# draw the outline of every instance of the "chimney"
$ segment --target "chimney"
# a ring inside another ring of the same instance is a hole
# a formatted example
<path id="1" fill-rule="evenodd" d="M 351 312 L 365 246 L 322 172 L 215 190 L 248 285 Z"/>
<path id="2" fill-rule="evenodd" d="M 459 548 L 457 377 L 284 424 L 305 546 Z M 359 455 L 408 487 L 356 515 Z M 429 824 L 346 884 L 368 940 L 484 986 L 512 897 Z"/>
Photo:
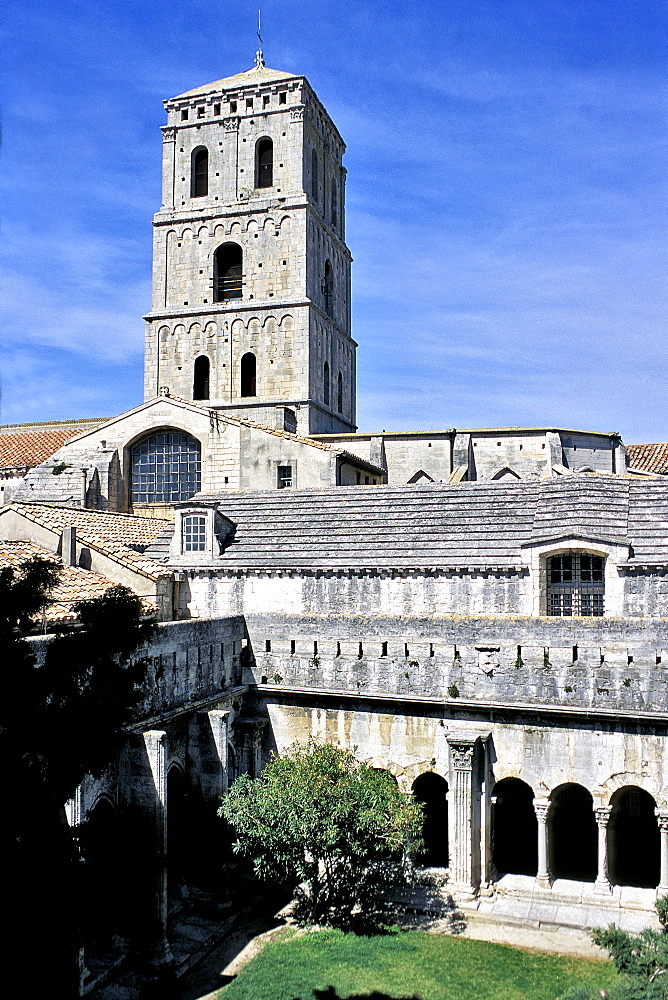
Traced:
<path id="1" fill-rule="evenodd" d="M 61 547 L 61 555 L 63 566 L 77 566 L 76 535 L 76 527 L 72 525 L 63 528 L 62 532 Z"/>

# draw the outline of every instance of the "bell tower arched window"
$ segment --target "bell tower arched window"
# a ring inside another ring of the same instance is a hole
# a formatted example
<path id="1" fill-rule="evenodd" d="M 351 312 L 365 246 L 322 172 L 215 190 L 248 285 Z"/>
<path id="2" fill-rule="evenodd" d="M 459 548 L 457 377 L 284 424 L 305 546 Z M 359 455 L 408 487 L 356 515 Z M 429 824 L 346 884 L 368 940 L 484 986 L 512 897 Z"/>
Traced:
<path id="1" fill-rule="evenodd" d="M 339 413 L 343 413 L 343 376 L 341 372 L 338 373 L 337 388 L 337 409 Z"/>
<path id="2" fill-rule="evenodd" d="M 329 364 L 325 362 L 323 370 L 323 394 L 324 404 L 329 407 L 330 404 L 330 373 Z"/>
<path id="3" fill-rule="evenodd" d="M 248 352 L 241 357 L 240 372 L 240 397 L 252 397 L 256 396 L 256 357 L 252 352 Z"/>
<path id="4" fill-rule="evenodd" d="M 210 361 L 207 355 L 200 355 L 195 360 L 194 367 L 193 390 L 193 400 L 208 400 L 210 389 Z"/>
<path id="5" fill-rule="evenodd" d="M 318 168 L 318 156 L 316 150 L 314 148 L 311 155 L 311 194 L 314 200 L 318 200 L 319 187 Z"/>
<path id="6" fill-rule="evenodd" d="M 328 259 L 325 263 L 324 275 L 322 283 L 322 290 L 324 301 L 325 312 L 331 316 L 333 309 L 333 274 L 331 262 Z"/>
<path id="7" fill-rule="evenodd" d="M 267 188 L 273 186 L 273 141 L 267 137 L 259 140 L 256 146 L 256 188 Z"/>
<path id="8" fill-rule="evenodd" d="M 191 197 L 200 197 L 208 195 L 208 150 L 204 147 L 199 147 L 193 151 L 191 161 Z"/>
<path id="9" fill-rule="evenodd" d="M 546 560 L 547 581 L 547 615 L 568 617 L 575 616 L 604 616 L 604 558 L 579 551 L 570 551 L 550 557 Z"/>
<path id="10" fill-rule="evenodd" d="M 152 434 L 138 441 L 131 449 L 131 495 L 133 504 L 166 503 L 188 500 L 201 490 L 201 448 L 199 442 L 189 434 L 178 431 L 164 430 Z"/>
<path id="11" fill-rule="evenodd" d="M 225 243 L 216 250 L 214 257 L 214 302 L 221 302 L 242 297 L 242 265 L 243 261 L 242 248 L 236 243 Z"/>

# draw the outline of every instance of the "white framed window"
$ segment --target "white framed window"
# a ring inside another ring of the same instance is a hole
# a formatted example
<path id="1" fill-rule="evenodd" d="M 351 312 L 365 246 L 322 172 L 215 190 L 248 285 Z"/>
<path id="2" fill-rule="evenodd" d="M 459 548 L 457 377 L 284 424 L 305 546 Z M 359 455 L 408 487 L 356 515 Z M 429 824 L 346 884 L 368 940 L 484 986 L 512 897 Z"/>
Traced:
<path id="1" fill-rule="evenodd" d="M 278 466 L 277 481 L 277 489 L 283 489 L 292 488 L 293 484 L 293 471 L 292 466 L 284 465 Z"/>
<path id="2" fill-rule="evenodd" d="M 207 534 L 206 530 L 208 517 L 206 515 L 196 514 L 191 514 L 182 516 L 182 552 L 202 552 L 206 551 Z"/>

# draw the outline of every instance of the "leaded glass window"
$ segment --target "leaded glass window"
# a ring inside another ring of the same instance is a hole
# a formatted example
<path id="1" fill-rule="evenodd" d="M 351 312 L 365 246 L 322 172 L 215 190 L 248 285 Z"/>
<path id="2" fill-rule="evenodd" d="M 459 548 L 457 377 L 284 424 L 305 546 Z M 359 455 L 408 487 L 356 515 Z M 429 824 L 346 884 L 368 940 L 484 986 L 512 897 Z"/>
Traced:
<path id="1" fill-rule="evenodd" d="M 568 552 L 547 559 L 547 616 L 595 616 L 604 616 L 604 560 L 600 557 L 578 552 Z"/>
<path id="2" fill-rule="evenodd" d="M 182 518 L 182 539 L 184 552 L 201 552 L 205 551 L 206 545 L 206 523 L 207 519 L 205 515 L 184 515 Z"/>
<path id="3" fill-rule="evenodd" d="M 164 503 L 188 500 L 201 489 L 201 451 L 199 442 L 188 434 L 176 431 L 161 431 L 144 438 L 132 448 L 131 455 L 132 503 Z"/>

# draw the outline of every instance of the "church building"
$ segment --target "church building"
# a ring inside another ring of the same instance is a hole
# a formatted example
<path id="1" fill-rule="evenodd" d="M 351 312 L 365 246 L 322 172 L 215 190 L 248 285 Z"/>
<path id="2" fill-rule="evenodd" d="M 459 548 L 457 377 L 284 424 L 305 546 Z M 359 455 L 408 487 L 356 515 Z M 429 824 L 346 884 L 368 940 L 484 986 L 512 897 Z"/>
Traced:
<path id="1" fill-rule="evenodd" d="M 221 886 L 217 805 L 238 773 L 258 774 L 271 753 L 314 735 L 356 749 L 362 758 L 390 773 L 425 805 L 425 865 L 438 875 L 429 902 L 520 925 L 587 928 L 612 922 L 632 930 L 653 924 L 656 896 L 668 893 L 668 484 L 665 446 L 625 446 L 618 433 L 548 427 L 359 432 L 356 423 L 356 344 L 351 335 L 351 256 L 345 241 L 345 146 L 334 124 L 304 76 L 268 69 L 259 53 L 254 67 L 165 101 L 162 204 L 154 218 L 153 301 L 146 322 L 144 401 L 120 416 L 57 427 L 0 428 L 0 465 L 5 501 L 0 508 L 0 563 L 14 565 L 23 552 L 46 551 L 62 561 L 74 586 L 95 590 L 108 581 L 132 586 L 161 622 L 147 651 L 149 674 L 143 712 L 106 774 L 86 780 L 69 806 L 71 824 L 88 823 L 98 853 L 90 884 L 96 912 L 115 915 L 99 927 L 91 916 L 82 967 L 82 994 L 90 991 L 133 951 L 178 969 L 190 961 L 184 928 L 203 897 L 212 902 Z M 117 880 L 94 880 L 113 854 Z M 428 906 L 417 884 L 407 889 L 411 907 Z M 41 656 L 49 637 L 34 636 L 34 650 Z"/>

